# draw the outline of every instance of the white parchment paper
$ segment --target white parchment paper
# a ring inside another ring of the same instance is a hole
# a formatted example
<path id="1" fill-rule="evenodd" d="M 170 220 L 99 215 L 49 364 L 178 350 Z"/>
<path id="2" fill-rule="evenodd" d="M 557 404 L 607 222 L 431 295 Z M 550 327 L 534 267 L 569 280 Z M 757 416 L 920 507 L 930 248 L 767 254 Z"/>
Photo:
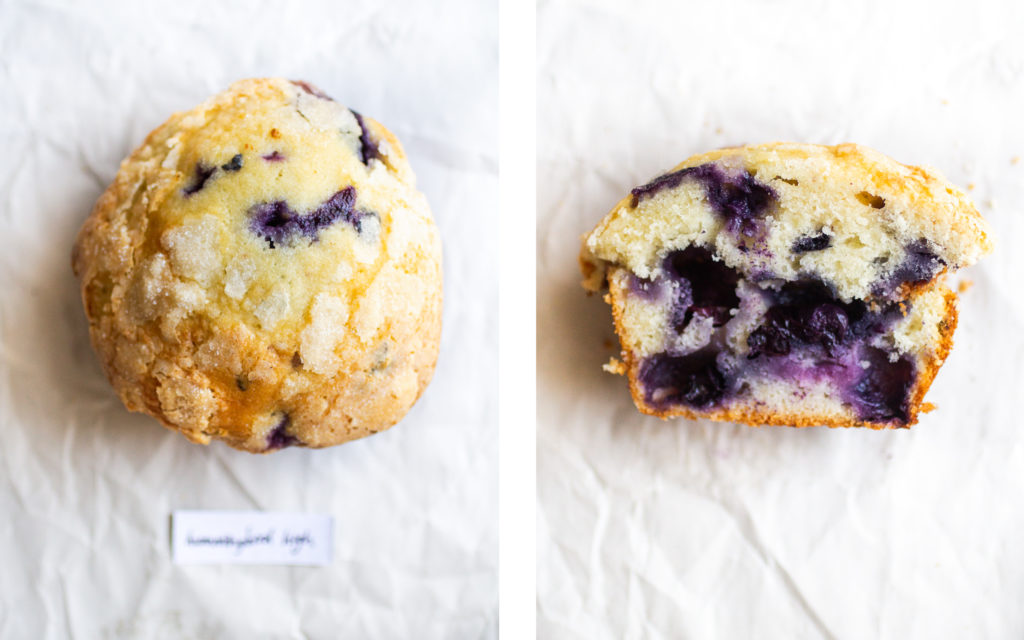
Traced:
<path id="1" fill-rule="evenodd" d="M 476 638 L 496 636 L 497 600 L 496 250 L 497 3 L 466 0 L 359 2 L 65 1 L 0 3 L 0 514 L 0 638 Z M 308 79 L 343 103 L 381 121 L 401 139 L 435 214 L 444 243 L 445 307 L 441 355 L 433 383 L 403 423 L 388 432 L 326 451 L 291 449 L 261 458 L 220 445 L 195 446 L 147 417 L 126 412 L 108 385 L 91 350 L 69 254 L 74 234 L 128 152 L 173 111 L 189 108 L 239 78 L 266 75 Z M 170 561 L 169 516 L 174 509 L 245 509 L 323 512 L 335 516 L 334 562 L 327 568 L 174 566 Z"/>
<path id="2" fill-rule="evenodd" d="M 1024 15 L 1020 3 L 800 2 L 633 2 L 545 0 L 538 7 L 538 494 L 538 629 L 541 638 L 1024 638 L 1024 418 L 1024 252 L 1018 244 L 1024 231 Z M 962 298 L 955 347 L 927 397 L 939 407 L 909 431 L 762 428 L 642 417 L 632 406 L 624 379 L 600 371 L 617 349 L 608 305 L 579 288 L 578 241 L 626 192 L 695 153 L 732 144 L 775 140 L 866 144 L 907 163 L 932 165 L 969 192 L 997 234 L 997 252 L 964 274 L 975 284 Z"/>

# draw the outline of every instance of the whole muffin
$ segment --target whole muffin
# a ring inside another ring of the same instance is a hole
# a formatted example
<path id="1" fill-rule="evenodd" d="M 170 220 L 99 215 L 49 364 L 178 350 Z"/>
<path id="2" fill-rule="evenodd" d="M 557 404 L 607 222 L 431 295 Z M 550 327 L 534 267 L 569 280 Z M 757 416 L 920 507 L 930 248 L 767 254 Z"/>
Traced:
<path id="1" fill-rule="evenodd" d="M 400 420 L 420 396 L 432 375 L 439 347 L 442 291 L 439 235 L 398 140 L 380 124 L 338 104 L 308 83 L 273 78 L 242 80 L 190 111 L 173 115 L 127 158 L 80 231 L 72 255 L 73 269 L 80 282 L 92 343 L 113 386 L 129 410 L 146 412 L 194 442 L 206 444 L 215 438 L 250 452 L 268 452 L 288 446 L 326 447 L 381 431 Z"/>

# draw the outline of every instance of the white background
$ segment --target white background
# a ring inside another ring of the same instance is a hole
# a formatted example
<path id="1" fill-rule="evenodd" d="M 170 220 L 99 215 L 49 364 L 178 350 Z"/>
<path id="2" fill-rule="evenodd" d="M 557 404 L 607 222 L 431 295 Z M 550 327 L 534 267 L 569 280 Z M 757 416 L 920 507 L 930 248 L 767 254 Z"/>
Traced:
<path id="1" fill-rule="evenodd" d="M 0 2 L 0 514 L 0 637 L 7 638 L 364 638 L 493 638 L 497 627 L 497 70 L 497 5 L 493 2 L 446 0 L 428 2 L 108 2 Z M 434 381 L 404 421 L 394 429 L 361 441 L 322 451 L 291 449 L 261 458 L 220 445 L 195 446 L 147 417 L 126 412 L 108 385 L 88 344 L 86 324 L 69 262 L 73 236 L 126 154 L 172 112 L 190 107 L 241 77 L 275 75 L 310 80 L 341 102 L 381 121 L 402 140 L 439 225 L 444 243 L 445 309 L 441 355 Z M 173 566 L 169 557 L 169 513 L 182 508 L 309 510 L 335 515 L 334 563 L 327 568 Z"/>
<path id="2" fill-rule="evenodd" d="M 1024 433 L 1019 405 L 1024 393 L 1024 252 L 1016 244 L 1024 231 L 1024 17 L 1020 3 L 798 2 L 682 2 L 546 0 L 537 7 L 538 141 L 538 627 L 541 638 L 1024 638 Z M 730 424 L 646 419 L 632 408 L 625 380 L 599 368 L 617 351 L 607 304 L 583 294 L 576 258 L 580 238 L 629 190 L 695 153 L 727 145 L 775 140 L 866 144 L 909 164 L 931 164 L 969 192 L 996 232 L 997 252 L 965 274 L 975 284 L 962 298 L 957 344 L 926 398 L 939 406 L 910 431 L 749 428 Z"/>

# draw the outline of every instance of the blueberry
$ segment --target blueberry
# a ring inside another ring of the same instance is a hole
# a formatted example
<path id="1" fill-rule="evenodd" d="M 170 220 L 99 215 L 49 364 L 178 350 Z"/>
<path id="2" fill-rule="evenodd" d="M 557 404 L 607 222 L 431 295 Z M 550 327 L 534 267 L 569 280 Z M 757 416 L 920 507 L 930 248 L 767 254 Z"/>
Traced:
<path id="1" fill-rule="evenodd" d="M 352 225 L 357 232 L 361 232 L 363 218 L 372 214 L 355 209 L 356 191 L 353 186 L 348 186 L 338 192 L 314 210 L 304 215 L 298 213 L 292 209 L 283 201 L 256 204 L 249 211 L 251 231 L 266 239 L 272 249 L 288 242 L 300 234 L 315 242 L 321 230 L 340 220 Z"/>
<path id="2" fill-rule="evenodd" d="M 787 355 L 796 345 L 817 345 L 822 347 L 830 357 L 835 357 L 841 347 L 849 342 L 849 338 L 854 335 L 865 335 L 866 318 L 873 317 L 863 302 L 844 303 L 837 299 L 832 291 L 819 280 L 806 280 L 787 284 L 773 294 L 776 303 L 765 312 L 765 321 L 748 336 L 749 358 L 753 359 L 763 354 L 772 356 Z M 857 323 L 859 334 L 851 329 L 851 323 Z"/>
<path id="3" fill-rule="evenodd" d="M 658 177 L 646 184 L 635 188 L 631 190 L 632 199 L 631 206 L 633 208 L 637 207 L 640 201 L 646 198 L 652 197 L 659 192 L 666 189 L 673 189 L 679 186 L 684 178 L 693 173 L 694 169 L 693 167 L 662 175 Z"/>
<path id="4" fill-rule="evenodd" d="M 663 353 L 648 358 L 641 366 L 639 378 L 644 388 L 645 399 L 648 404 L 657 407 L 664 407 L 674 404 L 681 404 L 698 409 L 706 409 L 721 401 L 726 394 L 727 386 L 726 376 L 717 364 L 718 352 L 712 349 L 707 349 L 691 354 L 680 356 Z"/>
<path id="5" fill-rule="evenodd" d="M 243 158 L 242 154 L 236 154 L 228 163 L 221 165 L 221 169 L 225 171 L 232 172 L 237 171 L 241 169 L 243 165 Z"/>
<path id="6" fill-rule="evenodd" d="M 812 306 L 837 300 L 834 290 L 821 279 L 807 278 L 785 283 L 779 290 L 773 293 L 776 304 L 795 306 Z"/>
<path id="7" fill-rule="evenodd" d="M 832 237 L 825 233 L 821 233 L 811 236 L 804 236 L 795 240 L 790 250 L 794 253 L 803 253 L 813 251 L 817 251 L 829 248 L 832 243 Z"/>
<path id="8" fill-rule="evenodd" d="M 703 165 L 695 174 L 704 186 L 710 206 L 726 220 L 726 227 L 730 232 L 753 236 L 758 232 L 757 219 L 761 218 L 777 196 L 769 186 L 761 184 L 749 172 L 742 172 L 737 176 L 726 176 L 716 165 Z"/>
<path id="9" fill-rule="evenodd" d="M 285 160 L 285 156 L 276 150 L 271 153 L 261 156 L 265 161 L 270 162 L 279 162 Z"/>
<path id="10" fill-rule="evenodd" d="M 869 311 L 866 305 L 860 302 L 859 315 L 847 313 L 850 317 L 850 334 L 857 338 L 867 338 L 884 333 L 894 324 L 904 317 L 904 313 L 910 310 L 911 303 L 905 301 L 901 303 L 891 303 Z"/>
<path id="11" fill-rule="evenodd" d="M 295 220 L 298 214 L 294 211 L 283 201 L 275 201 L 268 203 L 262 203 L 254 206 L 249 210 L 250 222 L 250 228 L 256 233 L 264 238 L 272 249 L 281 244 L 289 237 L 294 234 L 297 224 Z"/>
<path id="12" fill-rule="evenodd" d="M 714 326 L 723 326 L 731 317 L 731 310 L 739 307 L 739 298 L 736 291 L 740 273 L 721 262 L 714 260 L 710 251 L 700 246 L 691 246 L 686 249 L 672 252 L 663 260 L 662 267 L 669 278 L 678 282 L 677 295 L 672 314 L 672 322 L 678 332 L 686 328 L 695 313 L 712 317 Z"/>
<path id="13" fill-rule="evenodd" d="M 946 263 L 930 249 L 927 242 L 923 239 L 919 239 L 906 247 L 906 256 L 903 262 L 898 266 L 889 280 L 894 287 L 905 282 L 912 283 L 924 282 L 931 279 Z"/>
<path id="14" fill-rule="evenodd" d="M 767 321 L 749 334 L 747 342 L 749 350 L 748 358 L 752 359 L 763 354 L 775 356 L 789 355 L 793 342 L 798 340 L 793 329 L 792 315 L 787 310 L 774 307 L 766 315 Z"/>
<path id="15" fill-rule="evenodd" d="M 365 123 L 364 119 L 359 113 L 352 111 L 353 114 L 360 128 L 360 151 L 361 161 L 368 166 L 371 160 L 375 158 L 380 159 L 381 157 L 378 145 L 371 137 Z"/>
<path id="16" fill-rule="evenodd" d="M 362 232 L 362 218 L 368 214 L 355 209 L 356 191 L 353 186 L 348 186 L 335 194 L 309 214 L 302 219 L 303 233 L 313 238 L 317 231 L 332 224 L 337 220 L 341 220 L 353 226 L 357 232 Z"/>
<path id="17" fill-rule="evenodd" d="M 730 232 L 753 236 L 759 232 L 758 221 L 766 212 L 771 203 L 777 199 L 777 195 L 772 188 L 756 180 L 753 175 L 746 171 L 735 174 L 727 174 L 715 164 L 709 163 L 693 167 L 686 168 L 659 177 L 647 184 L 632 190 L 632 207 L 636 207 L 642 199 L 650 197 L 663 190 L 678 187 L 686 177 L 692 178 L 701 183 L 710 206 L 720 216 L 725 219 L 726 227 Z"/>
<path id="18" fill-rule="evenodd" d="M 215 171 L 215 167 L 210 167 L 198 162 L 195 167 L 195 175 L 191 184 L 183 189 L 183 195 L 189 196 L 201 190 Z"/>
<path id="19" fill-rule="evenodd" d="M 894 362 L 890 361 L 887 353 L 874 347 L 867 347 L 863 358 L 868 362 L 868 366 L 854 385 L 849 395 L 851 401 L 861 418 L 867 421 L 878 422 L 894 421 L 904 424 L 909 420 L 909 393 L 915 378 L 914 363 L 905 355 Z"/>
<path id="20" fill-rule="evenodd" d="M 333 99 L 315 86 L 305 81 L 299 80 L 292 80 L 292 84 L 297 86 L 307 93 L 319 98 L 326 100 L 333 101 Z"/>
<path id="21" fill-rule="evenodd" d="M 290 424 L 290 414 L 284 413 L 282 418 L 278 424 L 271 432 L 267 439 L 267 446 L 266 450 L 274 450 L 292 446 L 300 442 L 298 438 L 286 432 Z"/>
<path id="22" fill-rule="evenodd" d="M 811 308 L 802 320 L 801 325 L 803 333 L 802 337 L 805 342 L 822 344 L 831 357 L 835 355 L 837 347 L 845 342 L 849 326 L 849 319 L 845 311 L 837 305 L 825 303 Z"/>

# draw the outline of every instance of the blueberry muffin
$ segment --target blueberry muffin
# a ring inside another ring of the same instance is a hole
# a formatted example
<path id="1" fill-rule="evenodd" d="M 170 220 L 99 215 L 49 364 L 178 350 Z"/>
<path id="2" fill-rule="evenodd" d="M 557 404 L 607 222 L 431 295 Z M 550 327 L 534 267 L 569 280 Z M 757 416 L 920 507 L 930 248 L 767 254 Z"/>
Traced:
<path id="1" fill-rule="evenodd" d="M 633 400 L 642 412 L 662 417 L 679 416 L 740 422 L 754 425 L 908 427 L 930 406 L 923 398 L 949 351 L 957 319 L 955 295 L 944 281 L 947 273 L 970 264 L 991 250 L 988 226 L 964 194 L 932 170 L 902 165 L 872 150 L 849 143 L 833 147 L 779 143 L 723 149 L 693 157 L 666 174 L 632 190 L 585 239 L 581 256 L 585 288 L 593 292 L 606 288 L 623 354 L 605 368 L 628 377 Z"/>
<path id="2" fill-rule="evenodd" d="M 432 376 L 439 346 L 441 311 L 440 241 L 425 198 L 418 190 L 401 144 L 382 125 L 342 106 L 308 83 L 272 78 L 241 81 L 190 111 L 173 115 L 127 158 L 80 231 L 72 255 L 73 270 L 79 279 L 92 342 L 110 381 L 128 409 L 148 413 L 194 442 L 208 444 L 213 438 L 250 452 L 269 452 L 288 446 L 326 447 L 381 431 L 398 422 L 420 396 Z"/>

